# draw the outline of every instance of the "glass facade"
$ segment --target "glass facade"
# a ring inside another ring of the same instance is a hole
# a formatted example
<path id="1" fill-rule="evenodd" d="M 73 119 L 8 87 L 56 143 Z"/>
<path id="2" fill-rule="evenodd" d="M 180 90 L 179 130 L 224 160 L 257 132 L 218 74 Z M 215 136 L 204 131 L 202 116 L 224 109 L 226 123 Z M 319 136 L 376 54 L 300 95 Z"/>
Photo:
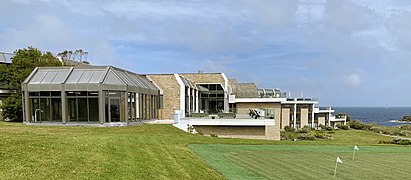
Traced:
<path id="1" fill-rule="evenodd" d="M 61 99 L 60 92 L 56 91 L 58 92 L 30 92 L 29 95 L 29 111 L 32 116 L 30 117 L 31 121 L 36 122 L 61 122 L 62 118 Z"/>
<path id="2" fill-rule="evenodd" d="M 203 111 L 207 113 L 212 114 L 225 111 L 224 110 L 224 99 L 225 93 L 223 87 L 219 84 L 200 84 L 198 85 L 202 87 L 202 89 L 206 89 L 209 91 L 200 91 L 199 103 L 199 107 L 200 111 Z"/>
<path id="3" fill-rule="evenodd" d="M 67 122 L 97 122 L 99 121 L 98 108 L 98 92 L 76 91 L 68 91 L 70 92 L 66 92 L 67 102 L 67 112 L 68 116 L 67 118 Z"/>
<path id="4" fill-rule="evenodd" d="M 79 67 L 76 66 L 72 67 L 36 67 L 27 79 L 22 84 L 23 107 L 24 119 L 27 123 L 36 122 L 84 123 L 127 123 L 140 120 L 151 119 L 156 119 L 158 116 L 158 111 L 160 105 L 159 98 L 160 91 L 155 84 L 150 81 L 147 77 L 114 67 L 108 66 L 95 66 Z"/>

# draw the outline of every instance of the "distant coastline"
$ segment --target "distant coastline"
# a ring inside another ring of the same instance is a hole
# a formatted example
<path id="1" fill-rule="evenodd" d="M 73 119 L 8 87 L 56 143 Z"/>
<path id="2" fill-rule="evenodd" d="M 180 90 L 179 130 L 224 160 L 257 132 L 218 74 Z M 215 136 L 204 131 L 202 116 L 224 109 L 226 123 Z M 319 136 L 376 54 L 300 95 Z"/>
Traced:
<path id="1" fill-rule="evenodd" d="M 405 117 L 411 115 L 411 107 L 332 107 L 336 110 L 334 114 L 345 113 L 349 115 L 351 120 L 359 120 L 365 123 L 371 123 L 384 126 L 397 126 L 403 124 L 411 124 L 411 122 L 403 121 L 399 121 Z"/>

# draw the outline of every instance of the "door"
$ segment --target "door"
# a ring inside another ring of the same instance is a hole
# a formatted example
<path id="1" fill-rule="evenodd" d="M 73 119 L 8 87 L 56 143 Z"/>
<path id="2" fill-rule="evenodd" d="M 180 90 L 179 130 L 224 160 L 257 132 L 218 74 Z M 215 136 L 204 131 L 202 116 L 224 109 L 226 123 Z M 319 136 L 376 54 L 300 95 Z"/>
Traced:
<path id="1" fill-rule="evenodd" d="M 110 112 L 109 119 L 110 122 L 120 122 L 121 112 L 120 114 L 121 110 L 121 106 L 120 99 L 116 98 L 110 98 L 109 101 L 110 101 L 109 112 Z"/>

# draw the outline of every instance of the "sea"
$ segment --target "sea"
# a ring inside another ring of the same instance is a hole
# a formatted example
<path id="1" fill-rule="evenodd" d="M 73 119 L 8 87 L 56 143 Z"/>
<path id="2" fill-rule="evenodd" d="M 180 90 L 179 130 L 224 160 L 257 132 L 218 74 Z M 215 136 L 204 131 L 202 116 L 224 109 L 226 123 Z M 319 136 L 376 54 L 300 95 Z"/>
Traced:
<path id="1" fill-rule="evenodd" d="M 337 115 L 339 113 L 346 113 L 350 115 L 351 120 L 360 120 L 361 122 L 368 123 L 374 123 L 378 125 L 387 126 L 397 126 L 401 125 L 410 124 L 411 126 L 411 123 L 397 122 L 395 121 L 400 120 L 405 116 L 407 116 L 411 115 L 411 107 L 332 107 L 335 111 L 334 115 Z"/>

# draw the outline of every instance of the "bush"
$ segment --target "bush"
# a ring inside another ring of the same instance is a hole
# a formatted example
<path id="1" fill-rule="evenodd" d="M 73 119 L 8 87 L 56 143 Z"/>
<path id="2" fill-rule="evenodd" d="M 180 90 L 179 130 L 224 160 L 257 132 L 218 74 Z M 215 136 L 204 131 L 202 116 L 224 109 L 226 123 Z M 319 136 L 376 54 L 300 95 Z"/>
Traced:
<path id="1" fill-rule="evenodd" d="M 295 130 L 296 129 L 290 126 L 285 126 L 284 129 L 286 132 L 294 132 Z"/>
<path id="2" fill-rule="evenodd" d="M 302 133 L 304 134 L 300 134 L 298 137 L 298 139 L 303 140 L 313 140 L 316 138 L 310 133 Z"/>
<path id="3" fill-rule="evenodd" d="M 325 139 L 327 139 L 331 137 L 330 135 L 326 135 L 325 131 L 312 131 L 308 133 L 316 138 Z"/>
<path id="4" fill-rule="evenodd" d="M 313 130 L 314 130 L 314 129 L 308 126 L 305 126 L 297 131 L 300 133 L 307 133 Z"/>
<path id="5" fill-rule="evenodd" d="M 339 129 L 345 130 L 349 130 L 351 128 L 347 125 L 342 124 L 338 124 L 335 126 Z"/>
<path id="6" fill-rule="evenodd" d="M 411 140 L 407 139 L 395 139 L 391 142 L 393 142 L 393 144 L 404 145 L 411 145 Z"/>
<path id="7" fill-rule="evenodd" d="M 411 125 L 404 125 L 399 127 L 401 128 L 399 129 L 407 130 L 411 130 Z"/>
<path id="8" fill-rule="evenodd" d="M 372 130 L 373 128 L 373 126 L 371 125 L 366 124 L 361 122 L 358 120 L 353 120 L 355 121 L 350 121 L 349 124 L 350 127 L 354 129 L 363 130 Z"/>
<path id="9" fill-rule="evenodd" d="M 326 126 L 322 124 L 319 125 L 320 128 L 325 130 L 326 128 Z"/>
<path id="10" fill-rule="evenodd" d="M 379 140 L 379 142 L 377 143 L 382 144 L 393 144 L 393 141 L 389 140 Z"/>
<path id="11" fill-rule="evenodd" d="M 298 139 L 298 133 L 294 132 L 291 132 L 283 131 L 279 134 L 281 134 L 281 140 L 293 140 Z"/>
<path id="12" fill-rule="evenodd" d="M 214 134 L 210 134 L 211 137 L 218 137 L 218 135 Z"/>
<path id="13" fill-rule="evenodd" d="M 329 126 L 325 128 L 325 130 L 330 131 L 334 130 L 333 129 L 333 128 Z"/>

